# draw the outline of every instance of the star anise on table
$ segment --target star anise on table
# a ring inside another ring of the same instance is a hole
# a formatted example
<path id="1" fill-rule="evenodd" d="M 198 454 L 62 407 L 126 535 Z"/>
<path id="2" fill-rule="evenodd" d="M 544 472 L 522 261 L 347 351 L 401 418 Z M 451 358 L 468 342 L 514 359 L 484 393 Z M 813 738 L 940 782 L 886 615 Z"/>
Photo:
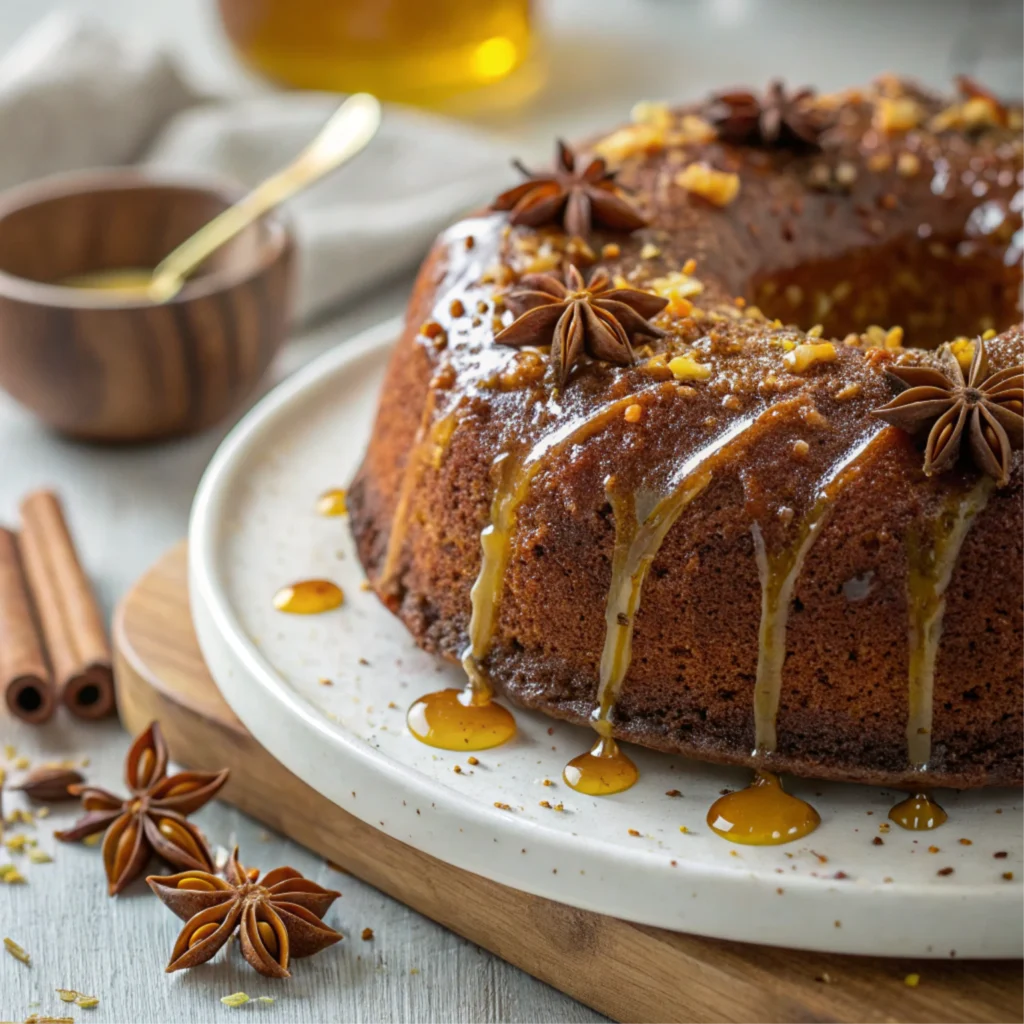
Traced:
<path id="1" fill-rule="evenodd" d="M 69 793 L 80 798 L 87 814 L 70 828 L 54 834 L 60 841 L 75 841 L 105 830 L 102 855 L 110 896 L 119 893 L 141 874 L 154 853 L 176 868 L 213 871 L 213 861 L 203 835 L 187 818 L 211 799 L 226 782 L 229 770 L 213 773 L 187 771 L 167 777 L 168 751 L 158 724 L 154 722 L 134 742 L 125 760 L 125 778 L 130 794 L 124 798 L 90 785 L 70 786 Z"/>
<path id="2" fill-rule="evenodd" d="M 290 867 L 275 868 L 260 879 L 258 871 L 241 866 L 236 846 L 225 868 L 225 879 L 206 871 L 190 871 L 168 876 L 151 876 L 146 879 L 154 893 L 169 909 L 186 922 L 175 943 L 167 973 L 194 967 L 211 959 L 238 929 L 242 954 L 255 971 L 270 977 L 289 978 L 289 959 L 310 956 L 343 939 L 342 934 L 322 923 L 322 918 L 341 893 L 323 888 Z"/>
<path id="3" fill-rule="evenodd" d="M 928 429 L 925 451 L 924 472 L 929 475 L 940 473 L 954 465 L 960 453 L 963 437 L 966 432 L 971 457 L 977 468 L 994 478 L 999 486 L 1004 486 L 1009 480 L 1011 452 L 1024 447 L 1024 365 L 1016 365 L 990 375 L 984 341 L 977 339 L 966 379 L 957 358 L 947 351 L 943 369 L 918 366 L 899 366 L 885 371 L 891 381 L 902 390 L 888 404 L 872 411 L 872 415 L 912 434 Z"/>
<path id="4" fill-rule="evenodd" d="M 829 125 L 829 117 L 809 103 L 814 94 L 812 89 L 803 88 L 788 94 L 782 80 L 772 80 L 761 97 L 747 89 L 714 94 L 707 115 L 723 141 L 741 144 L 819 148 L 821 136 Z"/>
<path id="5" fill-rule="evenodd" d="M 608 171 L 604 158 L 594 157 L 583 169 L 577 169 L 578 156 L 563 141 L 558 140 L 555 171 L 535 174 L 518 161 L 512 163 L 528 180 L 500 194 L 491 206 L 497 211 L 510 211 L 510 224 L 536 227 L 561 221 L 569 235 L 587 238 L 594 224 L 621 231 L 631 232 L 646 225 L 647 221 L 633 206 L 615 180 L 615 173 Z"/>
<path id="6" fill-rule="evenodd" d="M 659 338 L 664 332 L 647 321 L 668 305 L 668 299 L 638 289 L 612 287 L 611 277 L 604 268 L 597 269 L 586 284 L 577 266 L 569 264 L 564 283 L 552 274 L 529 274 L 520 279 L 519 286 L 506 296 L 506 304 L 518 318 L 495 337 L 497 343 L 516 347 L 551 345 L 551 364 L 556 381 L 563 386 L 573 366 L 584 352 L 593 358 L 621 365 L 633 363 L 632 339 L 636 334 Z"/>

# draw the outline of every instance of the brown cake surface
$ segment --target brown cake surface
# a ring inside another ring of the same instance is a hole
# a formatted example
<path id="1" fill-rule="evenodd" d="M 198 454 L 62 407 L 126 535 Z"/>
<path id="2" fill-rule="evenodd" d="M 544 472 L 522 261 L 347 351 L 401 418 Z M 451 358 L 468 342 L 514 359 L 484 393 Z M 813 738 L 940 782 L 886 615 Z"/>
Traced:
<path id="1" fill-rule="evenodd" d="M 963 453 L 952 470 L 925 476 L 921 440 L 871 415 L 896 394 L 886 368 L 968 361 L 983 337 L 991 373 L 1022 363 L 1024 335 L 1020 326 L 1022 157 L 1020 108 L 1004 108 L 973 88 L 950 100 L 889 77 L 863 89 L 805 100 L 806 109 L 831 121 L 818 146 L 729 142 L 712 127 L 708 103 L 678 110 L 646 105 L 633 123 L 587 145 L 606 159 L 648 225 L 630 233 L 597 227 L 584 242 L 558 225 L 512 226 L 502 211 L 469 218 L 444 233 L 422 268 L 388 373 L 368 453 L 348 496 L 352 527 L 370 582 L 423 647 L 457 661 L 470 642 L 471 590 L 481 572 L 483 531 L 498 561 L 486 593 L 494 621 L 478 660 L 495 690 L 520 705 L 585 725 L 595 712 L 606 638 L 632 639 L 632 658 L 605 716 L 615 737 L 709 761 L 764 766 L 810 776 L 907 786 L 921 783 L 961 788 L 1022 782 L 1023 564 L 1022 454 L 1014 450 L 1008 481 L 997 484 Z M 546 347 L 507 348 L 493 338 L 514 319 L 505 299 L 527 273 L 562 274 L 568 262 L 670 300 L 653 322 L 665 336 L 634 338 L 635 360 L 626 367 L 583 356 L 558 388 Z M 631 556 L 651 563 L 631 609 L 608 599 Z M 778 637 L 775 706 L 764 637 Z M 656 533 L 658 509 L 672 513 L 662 539 Z M 931 630 L 934 672 L 921 672 Z"/>

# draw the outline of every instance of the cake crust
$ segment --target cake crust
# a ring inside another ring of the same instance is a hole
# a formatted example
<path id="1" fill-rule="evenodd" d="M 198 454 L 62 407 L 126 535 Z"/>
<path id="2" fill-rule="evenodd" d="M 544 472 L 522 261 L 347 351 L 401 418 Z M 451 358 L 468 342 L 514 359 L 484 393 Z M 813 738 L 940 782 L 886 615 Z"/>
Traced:
<path id="1" fill-rule="evenodd" d="M 907 632 L 917 603 L 907 577 L 921 538 L 949 534 L 964 503 L 981 495 L 951 564 L 929 705 L 927 782 L 957 789 L 1022 782 L 1024 520 L 1021 454 L 1015 451 L 1008 486 L 979 488 L 979 474 L 968 465 L 928 478 L 916 440 L 870 416 L 894 394 L 885 366 L 947 359 L 929 348 L 949 340 L 961 358 L 983 333 L 993 372 L 1020 363 L 1024 353 L 1019 307 L 1022 164 L 1019 113 L 972 130 L 955 121 L 956 104 L 890 78 L 867 89 L 818 99 L 836 123 L 822 149 L 751 147 L 722 142 L 709 130 L 706 104 L 652 115 L 589 144 L 608 158 L 649 223 L 630 235 L 599 228 L 583 243 L 552 227 L 510 227 L 503 212 L 470 217 L 442 235 L 421 270 L 388 372 L 367 456 L 349 492 L 351 525 L 370 583 L 423 647 L 456 661 L 469 643 L 471 590 L 481 568 L 481 531 L 494 522 L 496 499 L 522 484 L 511 519 L 485 670 L 496 690 L 517 704 L 584 725 L 595 711 L 624 496 L 639 520 L 676 487 L 688 465 L 709 476 L 654 549 L 632 624 L 632 659 L 609 719 L 614 737 L 708 761 L 753 765 L 818 777 L 906 787 L 920 786 L 923 768 L 907 755 L 912 651 Z M 567 259 L 670 299 L 658 323 L 666 337 L 643 342 L 631 367 L 581 359 L 563 389 L 552 388 L 546 351 L 496 346 L 494 336 L 511 320 L 503 298 L 525 273 L 559 272 Z M 756 754 L 766 576 L 758 557 L 780 565 L 812 533 L 785 603 L 775 745 Z M 896 109 L 916 123 L 892 130 Z"/>

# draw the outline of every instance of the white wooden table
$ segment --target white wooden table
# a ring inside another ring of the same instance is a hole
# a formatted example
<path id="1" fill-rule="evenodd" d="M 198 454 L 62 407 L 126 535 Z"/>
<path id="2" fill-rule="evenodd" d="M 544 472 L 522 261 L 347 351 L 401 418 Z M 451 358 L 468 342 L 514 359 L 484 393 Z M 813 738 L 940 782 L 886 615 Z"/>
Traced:
<path id="1" fill-rule="evenodd" d="M 287 863 L 344 894 L 327 919 L 347 935 L 346 943 L 297 965 L 291 983 L 268 982 L 249 970 L 236 951 L 195 972 L 166 977 L 161 973 L 178 929 L 178 920 L 158 905 L 141 882 L 114 901 L 105 896 L 98 850 L 55 843 L 51 829 L 72 819 L 72 810 L 58 811 L 37 830 L 40 846 L 54 855 L 53 864 L 24 864 L 27 886 L 0 886 L 0 936 L 12 936 L 33 954 L 30 969 L 0 951 L 0 1021 L 68 1012 L 53 990 L 64 986 L 100 996 L 97 1010 L 71 1010 L 77 1021 L 114 1022 L 221 1021 L 249 1015 L 268 1021 L 586 1021 L 600 1019 L 593 1012 L 433 924 L 219 803 L 201 810 L 196 820 L 216 844 L 240 843 L 246 862 L 268 868 Z M 953 71 L 973 70 L 998 87 L 1019 90 L 1021 77 L 1021 8 L 1019 3 L 871 2 L 815 4 L 805 0 L 691 2 L 558 0 L 549 9 L 556 57 L 552 88 L 536 110 L 489 126 L 508 137 L 510 152 L 542 157 L 556 132 L 571 136 L 620 118 L 636 98 L 691 97 L 719 84 L 758 83 L 783 71 L 791 83 L 829 88 L 859 82 L 885 70 L 900 70 L 941 86 Z M 13 517 L 19 495 L 36 486 L 55 485 L 64 493 L 81 550 L 108 610 L 145 567 L 185 533 L 188 510 L 197 481 L 224 430 L 178 443 L 146 448 L 112 449 L 75 445 L 49 434 L 0 394 L 0 521 Z M 205 85 L 234 88 L 246 80 L 232 65 L 216 28 L 211 0 L 79 0 L 70 4 L 123 27 L 166 40 Z M 128 739 L 115 723 L 79 726 L 61 714 L 53 724 L 37 731 L 0 721 L 0 765 L 5 742 L 35 760 L 87 755 L 89 778 L 116 790 Z M 280 356 L 272 375 L 275 380 L 357 331 L 401 310 L 410 277 L 346 309 L 333 321 L 296 338 Z M 1 51 L 57 0 L 3 0 L 0 10 Z M 278 999 L 233 1010 L 219 1004 L 220 997 L 239 990 Z M 360 941 L 363 927 L 374 929 L 373 942 Z M 22 804 L 9 794 L 7 810 Z"/>

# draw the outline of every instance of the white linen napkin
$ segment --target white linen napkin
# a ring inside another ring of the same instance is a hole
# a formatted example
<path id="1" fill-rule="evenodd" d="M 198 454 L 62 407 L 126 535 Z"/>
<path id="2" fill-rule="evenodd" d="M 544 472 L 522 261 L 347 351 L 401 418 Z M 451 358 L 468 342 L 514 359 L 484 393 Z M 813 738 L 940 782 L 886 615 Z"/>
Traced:
<path id="1" fill-rule="evenodd" d="M 151 167 L 230 177 L 249 187 L 282 166 L 307 143 L 341 101 L 337 95 L 293 92 L 244 97 L 203 97 L 189 85 L 168 54 L 155 44 L 122 36 L 77 16 L 61 11 L 35 26 L 0 62 L 0 188 L 55 172 L 141 162 Z M 489 199 L 511 176 L 503 147 L 475 128 L 405 108 L 388 106 L 378 135 L 360 156 L 286 205 L 297 236 L 298 264 L 297 315 L 301 321 L 315 316 L 418 262 L 436 233 L 459 214 Z"/>

